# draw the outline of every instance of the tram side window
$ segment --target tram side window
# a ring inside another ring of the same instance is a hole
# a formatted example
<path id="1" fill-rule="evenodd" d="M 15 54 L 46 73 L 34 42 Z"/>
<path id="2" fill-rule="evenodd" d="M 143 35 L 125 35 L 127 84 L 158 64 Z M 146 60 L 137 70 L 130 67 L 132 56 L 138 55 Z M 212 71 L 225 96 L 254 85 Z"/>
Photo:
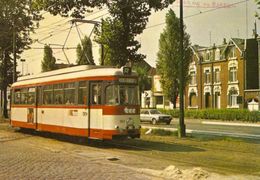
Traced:
<path id="1" fill-rule="evenodd" d="M 105 103 L 109 105 L 117 105 L 119 103 L 118 100 L 118 85 L 110 85 L 106 87 L 105 94 L 105 101 L 106 99 Z"/>
<path id="2" fill-rule="evenodd" d="M 43 89 L 43 104 L 53 104 L 53 89 L 52 85 L 48 85 L 50 86 L 44 86 Z"/>
<path id="3" fill-rule="evenodd" d="M 28 88 L 24 88 L 22 89 L 21 90 L 21 95 L 20 104 L 27 104 L 28 102 Z"/>
<path id="4" fill-rule="evenodd" d="M 20 104 L 21 95 L 20 92 L 22 90 L 18 89 L 15 89 L 14 92 L 14 101 L 13 99 L 14 104 Z"/>
<path id="5" fill-rule="evenodd" d="M 87 103 L 87 82 L 85 81 L 81 81 L 79 82 L 78 97 L 78 104 L 81 105 L 86 105 Z"/>
<path id="6" fill-rule="evenodd" d="M 54 104 L 64 104 L 63 93 L 63 84 L 56 84 L 52 87 L 54 87 L 53 90 L 54 88 L 53 92 L 54 98 Z"/>
<path id="7" fill-rule="evenodd" d="M 27 104 L 34 104 L 35 102 L 35 88 L 30 88 L 28 89 L 27 100 Z"/>
<path id="8" fill-rule="evenodd" d="M 67 83 L 65 84 L 64 85 L 64 94 L 65 104 L 69 105 L 71 104 L 75 104 L 75 91 L 76 93 L 75 87 L 75 83 Z"/>
<path id="9" fill-rule="evenodd" d="M 101 104 L 101 94 L 102 96 L 101 88 L 101 84 L 92 84 L 91 89 L 92 92 L 91 101 L 92 104 Z"/>

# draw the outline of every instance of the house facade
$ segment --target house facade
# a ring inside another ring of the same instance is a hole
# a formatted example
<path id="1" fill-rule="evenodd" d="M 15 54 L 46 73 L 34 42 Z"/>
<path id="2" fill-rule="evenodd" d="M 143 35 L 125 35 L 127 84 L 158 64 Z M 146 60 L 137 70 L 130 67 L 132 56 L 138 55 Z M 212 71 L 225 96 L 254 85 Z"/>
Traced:
<path id="1" fill-rule="evenodd" d="M 203 47 L 196 45 L 191 47 L 193 51 L 193 58 L 189 68 L 190 80 L 185 89 L 185 108 L 190 109 L 217 108 L 215 109 L 226 108 L 248 108 L 249 103 L 253 101 L 257 103 L 259 102 L 259 93 L 257 89 L 259 89 L 259 74 L 258 45 L 256 39 L 241 39 L 233 38 L 228 41 L 224 40 L 222 45 L 214 45 L 210 47 Z"/>

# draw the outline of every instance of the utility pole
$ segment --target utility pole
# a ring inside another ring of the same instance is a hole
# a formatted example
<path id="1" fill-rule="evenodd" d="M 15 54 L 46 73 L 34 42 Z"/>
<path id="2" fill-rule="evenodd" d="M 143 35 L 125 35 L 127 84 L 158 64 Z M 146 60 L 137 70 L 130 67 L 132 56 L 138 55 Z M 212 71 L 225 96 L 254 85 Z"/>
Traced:
<path id="1" fill-rule="evenodd" d="M 16 31 L 14 21 L 13 24 L 13 83 L 16 82 Z"/>
<path id="2" fill-rule="evenodd" d="M 104 64 L 104 46 L 102 42 L 101 47 L 101 66 L 105 65 Z M 101 24 L 101 37 L 103 34 L 103 25 L 104 21 L 102 17 Z"/>
<path id="3" fill-rule="evenodd" d="M 4 118 L 8 118 L 7 103 L 7 64 L 6 53 L 4 49 L 3 54 L 3 70 L 4 68 L 3 75 L 4 78 L 3 79 L 3 114 Z"/>
<path id="4" fill-rule="evenodd" d="M 185 137 L 186 135 L 186 130 L 184 122 L 184 80 L 183 76 L 184 74 L 183 69 L 184 51 L 183 47 L 184 35 L 183 15 L 183 0 L 180 0 L 180 60 L 179 67 L 180 71 L 179 78 L 180 82 L 179 83 L 179 93 L 180 99 L 179 97 L 180 103 L 179 101 L 180 107 L 179 123 L 178 130 L 178 136 L 181 137 Z"/>

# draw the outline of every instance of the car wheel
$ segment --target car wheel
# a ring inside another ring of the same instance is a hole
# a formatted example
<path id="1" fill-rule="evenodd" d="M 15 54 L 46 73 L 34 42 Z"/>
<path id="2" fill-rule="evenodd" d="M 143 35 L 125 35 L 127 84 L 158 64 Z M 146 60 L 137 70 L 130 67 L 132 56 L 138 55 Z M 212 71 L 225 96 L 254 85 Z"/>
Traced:
<path id="1" fill-rule="evenodd" d="M 169 126 L 171 121 L 166 122 L 167 126 L 168 124 Z"/>
<path id="2" fill-rule="evenodd" d="M 157 120 L 153 118 L 152 120 L 152 124 L 154 125 L 158 122 L 155 121 Z"/>

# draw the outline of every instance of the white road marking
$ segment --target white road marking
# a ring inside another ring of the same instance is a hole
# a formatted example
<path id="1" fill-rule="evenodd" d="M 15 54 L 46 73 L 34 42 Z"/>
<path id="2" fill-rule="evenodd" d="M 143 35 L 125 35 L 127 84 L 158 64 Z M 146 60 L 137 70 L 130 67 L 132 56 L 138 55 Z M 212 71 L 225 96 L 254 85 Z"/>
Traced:
<path id="1" fill-rule="evenodd" d="M 255 127 L 260 127 L 260 124 L 246 123 L 233 123 L 223 122 L 209 121 L 202 121 L 202 124 L 207 124 L 216 125 L 220 125 L 235 126 L 240 126 Z"/>

